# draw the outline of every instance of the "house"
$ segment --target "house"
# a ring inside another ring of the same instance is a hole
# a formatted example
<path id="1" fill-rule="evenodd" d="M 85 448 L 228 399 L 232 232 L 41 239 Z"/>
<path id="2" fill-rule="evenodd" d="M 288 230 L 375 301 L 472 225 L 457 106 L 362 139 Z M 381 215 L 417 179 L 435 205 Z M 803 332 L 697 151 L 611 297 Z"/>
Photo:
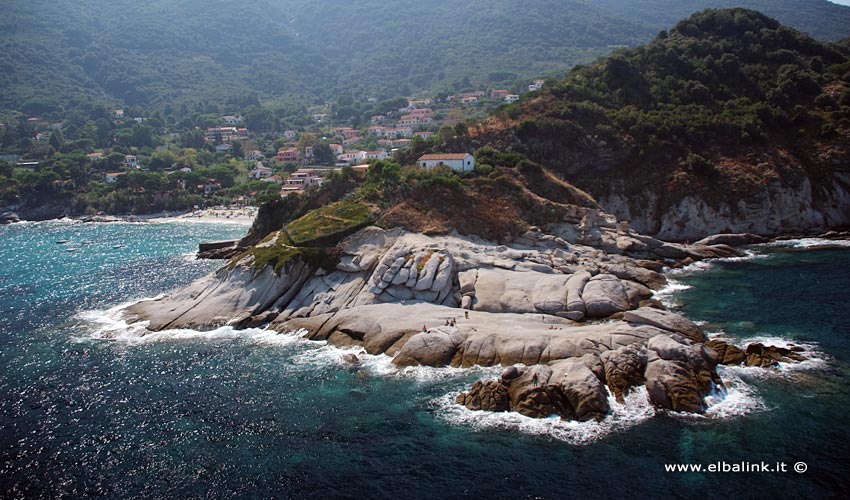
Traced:
<path id="1" fill-rule="evenodd" d="M 215 148 L 216 152 L 229 152 L 232 148 L 233 147 L 229 144 L 224 143 L 222 144 L 216 145 Z"/>
<path id="2" fill-rule="evenodd" d="M 245 157 L 246 161 L 258 161 L 263 160 L 264 156 L 262 152 L 258 150 L 252 150 L 247 153 Z"/>
<path id="3" fill-rule="evenodd" d="M 205 196 L 208 196 L 222 188 L 221 184 L 214 179 L 210 179 L 208 182 L 203 185 L 204 193 Z"/>
<path id="4" fill-rule="evenodd" d="M 55 123 L 53 123 L 50 125 L 51 129 L 56 130 L 61 130 L 63 127 L 63 123 L 59 122 Z"/>
<path id="5" fill-rule="evenodd" d="M 413 135 L 413 129 L 408 126 L 401 126 L 403 127 L 389 128 L 387 129 L 384 136 L 391 139 L 409 137 Z"/>
<path id="6" fill-rule="evenodd" d="M 386 117 L 383 115 L 372 115 L 370 119 L 371 123 L 378 123 L 382 122 L 386 120 Z"/>
<path id="7" fill-rule="evenodd" d="M 333 143 L 335 144 L 329 144 L 329 146 L 332 152 L 335 156 L 338 156 L 342 154 L 344 150 L 342 145 Z"/>
<path id="8" fill-rule="evenodd" d="M 509 94 L 504 98 L 505 102 L 510 103 L 516 102 L 518 101 L 520 96 L 516 94 Z"/>
<path id="9" fill-rule="evenodd" d="M 408 108 L 413 108 L 430 106 L 433 102 L 432 99 L 428 98 L 427 99 L 421 100 L 409 100 L 408 103 Z"/>
<path id="10" fill-rule="evenodd" d="M 312 117 L 314 121 L 319 122 L 324 122 L 327 116 L 327 114 L 321 113 L 317 114 L 313 114 Z"/>
<path id="11" fill-rule="evenodd" d="M 131 168 L 139 168 L 139 166 L 137 162 L 137 157 L 134 155 L 125 155 L 123 162 L 125 165 Z"/>
<path id="12" fill-rule="evenodd" d="M 147 119 L 148 118 L 140 117 L 134 117 L 133 120 L 138 123 L 142 123 L 146 121 Z"/>
<path id="13" fill-rule="evenodd" d="M 358 165 L 355 165 L 351 167 L 355 174 L 358 178 L 365 179 L 369 168 L 369 164 L 362 164 Z"/>
<path id="14" fill-rule="evenodd" d="M 494 99 L 498 99 L 502 100 L 503 99 L 508 95 L 508 91 L 503 89 L 495 89 L 491 91 L 491 93 L 490 97 Z"/>
<path id="15" fill-rule="evenodd" d="M 191 167 L 185 166 L 181 168 L 180 167 L 179 171 L 186 173 L 192 172 L 193 171 Z"/>
<path id="16" fill-rule="evenodd" d="M 378 137 L 384 137 L 385 133 L 386 133 L 387 127 L 379 126 L 370 126 L 367 131 L 369 134 L 374 135 Z"/>
<path id="17" fill-rule="evenodd" d="M 365 153 L 365 159 L 368 160 L 374 159 L 379 160 L 386 160 L 389 156 L 385 150 L 377 150 L 375 151 L 369 151 Z"/>
<path id="18" fill-rule="evenodd" d="M 275 160 L 279 162 L 297 162 L 300 157 L 298 150 L 293 148 L 287 149 L 282 149 L 278 151 L 276 157 L 275 155 Z"/>
<path id="19" fill-rule="evenodd" d="M 474 104 L 478 102 L 478 97 L 476 96 L 468 96 L 462 98 L 462 104 Z"/>
<path id="20" fill-rule="evenodd" d="M 297 137 L 298 133 L 294 130 L 287 130 L 285 131 L 284 132 L 284 137 L 288 140 L 293 140 Z"/>
<path id="21" fill-rule="evenodd" d="M 105 158 L 106 157 L 102 154 L 104 153 L 100 153 L 94 152 L 96 153 L 90 153 L 86 155 L 87 159 L 88 159 L 94 163 L 97 163 L 104 160 Z"/>
<path id="22" fill-rule="evenodd" d="M 289 176 L 283 184 L 281 191 L 281 196 L 285 196 L 293 192 L 300 192 L 312 186 L 316 186 L 321 185 L 324 179 L 317 175 L 317 171 L 314 169 L 298 169 Z"/>
<path id="23" fill-rule="evenodd" d="M 417 165 L 426 169 L 430 169 L 440 165 L 444 165 L 449 167 L 456 171 L 463 172 L 474 170 L 474 157 L 468 153 L 441 153 L 439 154 L 426 154 L 421 156 L 417 161 Z"/>
<path id="24" fill-rule="evenodd" d="M 363 138 L 359 136 L 354 136 L 354 137 L 343 139 L 343 144 L 344 146 L 348 146 L 356 143 L 363 140 Z"/>
<path id="25" fill-rule="evenodd" d="M 433 117 L 433 110 L 430 108 L 418 108 L 416 109 L 410 110 L 409 115 L 415 116 L 420 118 L 427 117 Z"/>
<path id="26" fill-rule="evenodd" d="M 243 122 L 243 118 L 242 116 L 238 116 L 228 115 L 229 116 L 224 116 L 222 117 L 222 121 L 226 124 L 231 125 L 235 125 L 239 124 Z"/>
<path id="27" fill-rule="evenodd" d="M 426 140 L 431 139 L 434 135 L 434 133 L 429 131 L 419 131 L 421 132 L 416 132 L 414 133 L 414 137 L 418 137 Z"/>
<path id="28" fill-rule="evenodd" d="M 397 148 L 404 149 L 410 147 L 410 146 L 412 142 L 410 139 L 399 139 L 394 141 L 394 146 Z"/>
<path id="29" fill-rule="evenodd" d="M 428 116 L 417 116 L 410 114 L 402 116 L 399 120 L 397 124 L 403 127 L 411 127 L 429 123 L 433 120 Z"/>
<path id="30" fill-rule="evenodd" d="M 276 174 L 269 177 L 263 179 L 264 181 L 271 182 L 278 184 L 282 184 L 284 182 L 283 178 L 279 175 Z"/>
<path id="31" fill-rule="evenodd" d="M 38 141 L 46 140 L 49 138 L 49 134 L 43 133 L 37 133 L 35 137 L 35 140 Z"/>
<path id="32" fill-rule="evenodd" d="M 544 80 L 536 80 L 531 84 L 530 84 L 528 88 L 529 92 L 533 92 L 541 90 L 544 84 Z"/>
<path id="33" fill-rule="evenodd" d="M 106 173 L 104 177 L 104 182 L 107 183 L 114 183 L 118 180 L 116 179 L 121 176 L 126 174 L 126 172 L 112 172 L 110 173 Z"/>
<path id="34" fill-rule="evenodd" d="M 362 151 L 352 151 L 343 153 L 337 156 L 338 163 L 342 164 L 349 165 L 362 162 L 366 156 L 366 152 Z"/>
<path id="35" fill-rule="evenodd" d="M 124 117 L 124 110 L 122 109 L 117 109 L 113 111 L 113 118 L 116 119 L 123 119 Z"/>
<path id="36" fill-rule="evenodd" d="M 251 170 L 248 175 L 250 179 L 257 179 L 257 180 L 265 178 L 271 177 L 273 173 L 273 169 L 263 166 L 262 164 L 258 164 L 255 169 Z"/>
<path id="37" fill-rule="evenodd" d="M 229 142 L 239 137 L 239 130 L 234 127 L 213 127 L 206 130 L 205 134 L 205 138 L 210 141 L 215 141 L 218 137 L 223 142 Z"/>
<path id="38" fill-rule="evenodd" d="M 360 131 L 349 127 L 339 127 L 333 129 L 334 135 L 340 136 L 346 139 L 350 139 L 351 138 L 359 135 Z"/>

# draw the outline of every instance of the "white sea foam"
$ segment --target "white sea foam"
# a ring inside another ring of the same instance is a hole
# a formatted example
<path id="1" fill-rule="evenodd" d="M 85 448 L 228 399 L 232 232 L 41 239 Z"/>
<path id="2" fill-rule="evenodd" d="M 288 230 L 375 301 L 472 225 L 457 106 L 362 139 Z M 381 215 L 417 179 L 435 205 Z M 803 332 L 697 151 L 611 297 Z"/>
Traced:
<path id="1" fill-rule="evenodd" d="M 820 247 L 850 248 L 850 240 L 835 240 L 820 238 L 804 238 L 800 239 L 779 240 L 763 245 L 770 247 L 785 247 L 805 249 L 807 248 Z"/>
<path id="2" fill-rule="evenodd" d="M 439 417 L 453 425 L 468 427 L 478 431 L 501 430 L 509 430 L 531 435 L 545 436 L 576 445 L 583 445 L 591 443 L 609 434 L 631 428 L 655 416 L 655 408 L 650 404 L 645 387 L 638 387 L 626 397 L 623 404 L 617 403 L 613 396 L 608 396 L 612 412 L 600 422 L 592 421 L 587 422 L 565 421 L 556 416 L 542 419 L 531 418 L 512 412 L 500 412 L 472 411 L 454 401 L 459 392 L 451 393 L 431 401 Z"/>
<path id="3" fill-rule="evenodd" d="M 677 304 L 675 298 L 677 293 L 693 288 L 691 286 L 682 283 L 672 278 L 668 278 L 667 285 L 659 290 L 655 291 L 653 296 L 668 308 L 674 308 Z"/>

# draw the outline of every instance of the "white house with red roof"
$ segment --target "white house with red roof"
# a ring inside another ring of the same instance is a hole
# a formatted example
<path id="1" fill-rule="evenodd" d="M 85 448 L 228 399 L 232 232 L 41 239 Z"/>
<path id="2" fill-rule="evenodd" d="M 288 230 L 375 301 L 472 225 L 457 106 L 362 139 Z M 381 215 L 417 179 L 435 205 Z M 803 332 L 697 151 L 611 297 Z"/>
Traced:
<path id="1" fill-rule="evenodd" d="M 474 156 L 468 153 L 439 153 L 437 154 L 426 154 L 421 156 L 417 161 L 417 165 L 423 168 L 428 169 L 443 165 L 451 168 L 456 171 L 461 172 L 470 171 L 474 169 Z"/>

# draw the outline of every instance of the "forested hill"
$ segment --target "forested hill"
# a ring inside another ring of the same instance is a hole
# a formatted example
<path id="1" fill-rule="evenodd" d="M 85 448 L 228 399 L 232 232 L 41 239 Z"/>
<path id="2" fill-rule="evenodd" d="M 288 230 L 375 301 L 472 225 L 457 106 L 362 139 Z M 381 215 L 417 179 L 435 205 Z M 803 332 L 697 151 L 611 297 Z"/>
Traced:
<path id="1" fill-rule="evenodd" d="M 473 129 L 472 135 L 479 144 L 489 143 L 504 151 L 520 152 L 560 173 L 563 177 L 602 199 L 628 200 L 635 208 L 644 203 L 641 213 L 664 212 L 690 196 L 714 206 L 739 203 L 777 205 L 778 190 L 799 194 L 800 202 L 836 206 L 829 199 L 837 181 L 845 185 L 850 168 L 850 52 L 839 44 L 822 44 L 753 10 L 707 10 L 682 21 L 643 47 L 622 50 L 591 65 L 574 69 L 565 80 L 499 110 L 492 118 Z"/>
<path id="2" fill-rule="evenodd" d="M 329 99 L 344 93 L 381 98 L 497 86 L 518 89 L 531 77 L 561 73 L 578 63 L 587 63 L 619 46 L 635 46 L 648 41 L 660 30 L 693 11 L 729 2 L 650 0 L 631 2 L 616 0 L 541 0 L 530 4 L 513 0 L 398 0 L 391 2 L 372 0 L 245 0 L 238 2 L 147 0 L 32 0 L 5 3 L 0 23 L 0 108 L 36 113 L 77 101 L 98 99 L 148 106 L 210 99 L 219 101 L 253 95 L 263 98 Z M 840 39 L 850 34 L 850 9 L 821 0 L 744 0 L 735 3 L 757 8 L 821 39 Z"/>

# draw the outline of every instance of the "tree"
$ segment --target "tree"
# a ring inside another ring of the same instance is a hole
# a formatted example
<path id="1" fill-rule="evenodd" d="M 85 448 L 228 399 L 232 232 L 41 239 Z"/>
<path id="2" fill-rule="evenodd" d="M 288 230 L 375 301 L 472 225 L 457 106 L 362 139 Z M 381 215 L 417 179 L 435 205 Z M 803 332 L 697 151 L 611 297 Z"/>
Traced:
<path id="1" fill-rule="evenodd" d="M 159 149 L 152 154 L 149 161 L 149 168 L 154 171 L 163 170 L 169 168 L 178 161 L 177 155 L 172 151 L 168 149 Z"/>
<path id="2" fill-rule="evenodd" d="M 60 129 L 54 129 L 51 134 L 49 141 L 50 146 L 55 150 L 59 151 L 64 143 L 64 138 Z"/>
<path id="3" fill-rule="evenodd" d="M 231 153 L 233 157 L 238 158 L 243 158 L 244 154 L 241 141 L 235 140 L 231 142 Z"/>

